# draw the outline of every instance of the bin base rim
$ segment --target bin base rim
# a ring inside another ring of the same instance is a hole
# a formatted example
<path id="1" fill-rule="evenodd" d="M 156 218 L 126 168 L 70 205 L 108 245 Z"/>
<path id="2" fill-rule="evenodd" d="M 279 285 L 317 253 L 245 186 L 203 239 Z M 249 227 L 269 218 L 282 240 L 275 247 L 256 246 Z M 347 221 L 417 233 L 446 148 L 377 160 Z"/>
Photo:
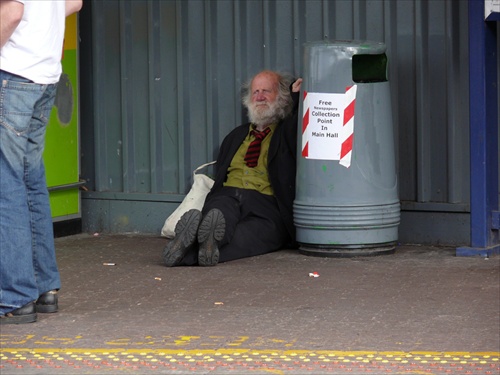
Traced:
<path id="1" fill-rule="evenodd" d="M 298 250 L 300 254 L 311 256 L 324 257 L 347 258 L 356 257 L 360 257 L 395 254 L 396 242 L 390 242 L 388 243 L 366 245 L 324 245 L 306 244 L 300 243 Z"/>

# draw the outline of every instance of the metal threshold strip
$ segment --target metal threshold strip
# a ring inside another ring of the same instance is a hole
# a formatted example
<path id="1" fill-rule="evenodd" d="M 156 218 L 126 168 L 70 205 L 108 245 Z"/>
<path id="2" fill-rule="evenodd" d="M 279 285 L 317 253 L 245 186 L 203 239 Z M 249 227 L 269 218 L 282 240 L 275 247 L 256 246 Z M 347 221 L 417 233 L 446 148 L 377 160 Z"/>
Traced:
<path id="1" fill-rule="evenodd" d="M 80 188 L 80 187 L 85 185 L 86 181 L 81 180 L 81 181 L 74 183 L 67 184 L 48 187 L 48 191 L 50 192 L 57 191 L 68 190 L 76 188 Z"/>

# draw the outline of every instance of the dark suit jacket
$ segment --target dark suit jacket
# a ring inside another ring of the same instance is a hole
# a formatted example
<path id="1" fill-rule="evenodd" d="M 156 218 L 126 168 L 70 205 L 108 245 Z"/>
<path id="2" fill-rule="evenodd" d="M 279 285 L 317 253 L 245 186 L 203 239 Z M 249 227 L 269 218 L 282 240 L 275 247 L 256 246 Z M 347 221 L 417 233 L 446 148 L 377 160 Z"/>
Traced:
<path id="1" fill-rule="evenodd" d="M 293 223 L 293 202 L 295 197 L 297 143 L 297 135 L 298 105 L 299 93 L 291 93 L 294 102 L 294 106 L 291 114 L 279 123 L 272 137 L 269 148 L 268 159 L 268 168 L 270 181 L 281 215 L 289 233 L 292 241 L 295 242 L 295 227 Z M 222 188 L 227 176 L 227 170 L 235 154 L 248 133 L 250 123 L 246 123 L 237 127 L 228 134 L 224 139 L 221 145 L 215 166 L 215 181 L 210 193 L 207 195 L 207 201 L 213 192 Z"/>

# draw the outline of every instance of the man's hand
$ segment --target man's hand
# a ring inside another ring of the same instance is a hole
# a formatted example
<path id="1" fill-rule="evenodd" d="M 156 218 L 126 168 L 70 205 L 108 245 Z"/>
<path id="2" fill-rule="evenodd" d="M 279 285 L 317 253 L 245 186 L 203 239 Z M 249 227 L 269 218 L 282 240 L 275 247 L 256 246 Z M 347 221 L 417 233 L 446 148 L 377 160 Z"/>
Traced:
<path id="1" fill-rule="evenodd" d="M 68 16 L 76 12 L 80 11 L 80 10 L 82 6 L 82 0 L 66 0 L 66 13 L 65 11 L 66 16 Z"/>
<path id="2" fill-rule="evenodd" d="M 24 4 L 14 0 L 0 0 L 0 49 L 5 45 L 19 24 L 22 18 L 24 11 Z"/>
<path id="3" fill-rule="evenodd" d="M 300 90 L 303 79 L 302 78 L 298 78 L 292 85 L 292 92 L 299 92 Z"/>

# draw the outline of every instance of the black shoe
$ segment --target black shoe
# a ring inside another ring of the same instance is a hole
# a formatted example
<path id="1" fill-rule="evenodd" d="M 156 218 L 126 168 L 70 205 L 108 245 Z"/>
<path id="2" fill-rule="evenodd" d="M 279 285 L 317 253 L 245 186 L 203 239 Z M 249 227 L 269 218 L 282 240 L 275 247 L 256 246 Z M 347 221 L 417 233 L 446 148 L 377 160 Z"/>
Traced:
<path id="1" fill-rule="evenodd" d="M 36 303 L 36 311 L 39 313 L 54 313 L 58 311 L 58 298 L 56 290 L 51 290 L 40 295 Z"/>
<path id="2" fill-rule="evenodd" d="M 201 266 L 215 266 L 219 261 L 219 252 L 218 245 L 224 236 L 225 232 L 225 219 L 223 213 L 218 209 L 212 209 L 206 214 L 201 223 L 198 230 L 198 240 L 199 244 L 198 263 Z"/>
<path id="3" fill-rule="evenodd" d="M 201 212 L 195 209 L 191 209 L 182 215 L 175 227 L 175 236 L 165 247 L 163 253 L 163 260 L 166 266 L 172 267 L 177 265 L 181 262 L 189 248 L 195 243 L 199 224 L 201 219 Z"/>
<path id="4" fill-rule="evenodd" d="M 7 324 L 19 324 L 36 322 L 37 318 L 37 315 L 34 302 L 31 302 L 19 308 L 7 313 L 4 315 L 0 316 L 0 325 Z"/>

